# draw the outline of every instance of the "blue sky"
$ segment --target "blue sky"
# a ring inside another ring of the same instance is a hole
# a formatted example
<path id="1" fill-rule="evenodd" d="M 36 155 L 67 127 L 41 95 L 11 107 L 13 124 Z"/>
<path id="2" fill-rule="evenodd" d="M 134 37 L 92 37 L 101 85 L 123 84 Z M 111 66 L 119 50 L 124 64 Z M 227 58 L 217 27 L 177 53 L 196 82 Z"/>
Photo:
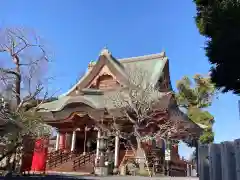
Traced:
<path id="1" fill-rule="evenodd" d="M 175 87 L 176 81 L 185 75 L 193 75 L 196 73 L 207 74 L 210 66 L 204 54 L 204 38 L 200 36 L 194 23 L 195 7 L 191 0 L 180 1 L 172 0 L 148 0 L 150 1 L 124 0 L 119 1 L 107 0 L 98 1 L 88 0 L 43 0 L 39 1 L 25 0 L 19 1 L 13 0 L 1 1 L 0 22 L 0 26 L 23 26 L 29 28 L 35 29 L 38 34 L 42 36 L 53 54 L 53 63 L 49 69 L 49 73 L 57 77 L 55 82 L 51 85 L 53 89 L 57 89 L 61 88 L 61 94 L 68 90 L 71 84 L 75 83 L 77 78 L 82 72 L 86 70 L 88 62 L 92 60 L 96 60 L 101 49 L 106 45 L 115 57 L 129 57 L 161 52 L 165 50 L 170 62 L 171 79 L 173 87 Z M 216 122 L 214 128 L 216 134 L 215 141 L 220 142 L 226 140 L 231 140 L 240 137 L 239 124 L 239 117 L 237 101 L 238 97 L 229 93 L 224 95 L 220 95 L 218 100 L 215 101 L 209 111 L 215 116 Z M 181 155 L 186 156 L 190 151 L 184 147 L 180 148 Z"/>

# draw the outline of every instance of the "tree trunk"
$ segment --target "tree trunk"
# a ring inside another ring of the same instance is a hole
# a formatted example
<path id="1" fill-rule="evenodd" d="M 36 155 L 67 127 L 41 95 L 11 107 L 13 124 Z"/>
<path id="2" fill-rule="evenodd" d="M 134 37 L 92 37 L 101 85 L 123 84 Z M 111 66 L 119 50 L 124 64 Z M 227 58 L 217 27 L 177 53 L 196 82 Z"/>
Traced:
<path id="1" fill-rule="evenodd" d="M 21 76 L 19 75 L 20 76 L 16 76 L 15 85 L 16 95 L 16 99 L 17 105 L 19 105 L 21 101 L 20 95 L 21 85 Z M 20 68 L 19 64 L 16 64 L 16 72 L 20 74 Z"/>
<path id="2" fill-rule="evenodd" d="M 22 161 L 23 152 L 22 151 L 22 146 L 18 146 L 16 150 L 15 158 L 14 165 L 14 169 L 13 170 L 18 173 L 22 172 L 21 171 Z"/>
<path id="3" fill-rule="evenodd" d="M 136 136 L 137 143 L 137 147 L 136 156 L 138 157 L 136 157 L 138 160 L 140 171 L 143 171 L 145 169 L 144 166 L 145 160 L 144 155 L 144 151 L 141 145 L 141 140 L 137 137 Z"/>
<path id="4" fill-rule="evenodd" d="M 148 164 L 148 160 L 147 159 L 146 154 L 142 146 L 141 140 L 137 137 L 136 136 L 137 144 L 137 150 L 136 154 L 139 164 L 139 171 L 142 172 L 146 172 L 145 169 L 145 162 L 147 166 L 147 170 L 150 177 L 152 176 L 152 175 L 149 168 Z"/>

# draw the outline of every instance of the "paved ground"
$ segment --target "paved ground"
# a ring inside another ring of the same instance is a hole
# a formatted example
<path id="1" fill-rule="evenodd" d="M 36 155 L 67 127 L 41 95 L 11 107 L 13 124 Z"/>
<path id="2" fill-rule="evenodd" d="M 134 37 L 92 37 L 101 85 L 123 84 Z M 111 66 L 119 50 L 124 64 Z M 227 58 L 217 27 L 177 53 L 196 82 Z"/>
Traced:
<path id="1" fill-rule="evenodd" d="M 22 177 L 0 177 L 0 180 L 28 180 L 32 179 L 37 180 L 129 180 L 130 177 L 131 179 L 132 180 L 199 180 L 198 178 L 190 177 L 154 177 L 152 178 L 148 177 L 130 176 L 117 176 L 99 177 L 83 176 L 79 176 L 59 175 L 50 175 L 43 177 L 44 176 L 40 176 Z"/>
<path id="2" fill-rule="evenodd" d="M 128 179 L 135 180 L 198 180 L 198 178 L 184 177 L 151 177 L 153 178 L 148 177 L 134 176 L 123 176 L 115 177 L 117 176 L 113 176 L 111 177 L 95 177 L 92 179 L 105 180 L 130 180 Z M 91 179 L 91 177 L 88 178 Z"/>
<path id="3" fill-rule="evenodd" d="M 153 178 L 148 177 L 134 176 L 122 176 L 116 177 L 118 176 L 114 176 L 110 177 L 93 177 L 95 178 L 89 177 L 89 179 L 93 178 L 91 179 L 102 180 L 127 180 L 131 179 L 132 180 L 199 180 L 198 178 L 184 177 L 151 177 Z M 85 178 L 88 179 L 88 177 Z"/>

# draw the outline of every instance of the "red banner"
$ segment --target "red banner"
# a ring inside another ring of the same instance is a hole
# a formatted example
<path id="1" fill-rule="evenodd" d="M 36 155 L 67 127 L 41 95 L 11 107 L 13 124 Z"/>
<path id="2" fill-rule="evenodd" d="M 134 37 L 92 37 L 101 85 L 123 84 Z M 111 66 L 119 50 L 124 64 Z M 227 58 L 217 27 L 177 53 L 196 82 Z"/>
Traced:
<path id="1" fill-rule="evenodd" d="M 45 171 L 46 165 L 47 156 L 48 150 L 49 139 L 43 138 L 36 140 L 35 144 L 33 157 L 32 162 L 31 170 L 34 171 Z"/>

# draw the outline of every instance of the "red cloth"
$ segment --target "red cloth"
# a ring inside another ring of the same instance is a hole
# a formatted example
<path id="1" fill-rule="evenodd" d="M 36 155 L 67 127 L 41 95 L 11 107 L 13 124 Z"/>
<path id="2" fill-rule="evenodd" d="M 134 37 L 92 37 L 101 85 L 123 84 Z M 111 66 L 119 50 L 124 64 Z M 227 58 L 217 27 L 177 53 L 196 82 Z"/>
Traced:
<path id="1" fill-rule="evenodd" d="M 46 166 L 46 162 L 47 158 L 48 148 L 49 140 L 47 139 L 42 138 L 35 141 L 35 143 L 34 152 L 32 162 L 31 170 L 34 171 L 45 171 Z"/>

